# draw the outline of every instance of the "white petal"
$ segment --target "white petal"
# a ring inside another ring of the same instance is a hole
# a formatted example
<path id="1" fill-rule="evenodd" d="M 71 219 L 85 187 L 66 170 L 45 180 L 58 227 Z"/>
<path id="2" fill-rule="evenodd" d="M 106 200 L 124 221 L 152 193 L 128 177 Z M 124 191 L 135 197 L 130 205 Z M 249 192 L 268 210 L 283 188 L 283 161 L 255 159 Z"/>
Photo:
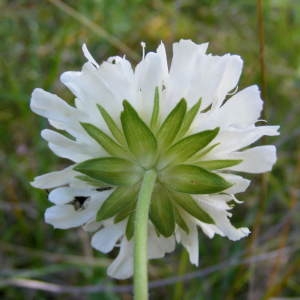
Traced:
<path id="1" fill-rule="evenodd" d="M 198 266 L 199 260 L 199 247 L 198 232 L 197 228 L 196 223 L 190 221 L 188 225 L 189 229 L 189 233 L 187 233 L 180 228 L 176 229 L 176 234 L 178 242 L 181 242 L 188 252 L 189 256 L 190 262 L 195 265 Z"/>
<path id="2" fill-rule="evenodd" d="M 110 195 L 114 190 L 115 189 L 110 189 L 112 190 L 106 190 L 102 191 L 94 190 L 90 192 L 90 196 L 91 200 L 96 202 L 100 204 L 100 208 L 103 203 Z M 78 194 L 79 196 L 81 195 L 79 194 Z"/>
<path id="3" fill-rule="evenodd" d="M 162 78 L 167 78 L 168 74 L 168 65 L 166 53 L 165 47 L 163 43 L 161 42 L 157 49 L 157 53 L 159 56 L 161 61 L 162 69 Z"/>
<path id="4" fill-rule="evenodd" d="M 223 102 L 226 96 L 231 90 L 235 88 L 238 83 L 242 70 L 243 62 L 240 56 L 236 55 L 231 55 L 227 54 L 222 57 L 222 63 L 220 64 L 218 72 L 220 72 L 221 76 L 218 76 L 218 80 L 217 87 L 216 91 L 213 97 L 214 102 L 213 103 L 213 107 L 219 107 Z"/>
<path id="5" fill-rule="evenodd" d="M 89 223 L 84 224 L 83 229 L 88 232 L 94 232 L 98 230 L 99 230 L 100 226 L 101 228 L 102 222 L 92 221 L 91 222 L 87 222 Z"/>
<path id="6" fill-rule="evenodd" d="M 126 226 L 126 222 L 119 222 L 119 223 L 108 226 L 100 230 L 96 233 L 93 236 L 91 242 L 92 247 L 104 253 L 107 253 L 111 251 L 114 247 L 116 243 L 123 234 L 125 230 Z"/>
<path id="7" fill-rule="evenodd" d="M 167 85 L 168 93 L 167 98 L 167 102 L 171 107 L 177 103 L 182 97 L 186 98 L 189 88 L 195 88 L 191 86 L 191 77 L 195 68 L 195 64 L 197 57 L 203 55 L 208 47 L 208 43 L 204 43 L 199 45 L 194 43 L 190 40 L 181 40 L 177 43 L 173 43 L 173 56 L 170 69 L 169 79 Z M 197 95 L 200 96 L 195 100 L 198 100 L 201 95 Z M 189 98 L 186 100 L 190 100 Z"/>
<path id="8" fill-rule="evenodd" d="M 101 156 L 105 154 L 102 148 L 97 144 L 95 142 L 87 144 L 81 143 L 71 140 L 63 135 L 55 131 L 46 129 L 41 132 L 42 137 L 49 143 L 49 147 L 57 156 L 69 159 L 75 162 L 79 162 L 90 159 L 94 157 Z"/>
<path id="9" fill-rule="evenodd" d="M 199 54 L 203 54 L 207 51 L 208 43 L 197 44 L 193 42 L 190 40 L 181 39 L 178 43 L 173 43 L 173 56 L 171 64 L 170 71 L 171 76 L 174 76 L 173 80 L 175 80 L 175 75 L 180 76 L 181 79 L 184 74 L 176 74 L 176 73 L 191 67 L 193 62 Z M 191 66 L 187 67 L 187 64 L 190 64 Z"/>
<path id="10" fill-rule="evenodd" d="M 221 195 L 216 196 L 206 196 L 210 198 L 209 200 L 205 200 L 205 198 L 200 196 L 195 196 L 198 200 L 199 205 L 212 217 L 216 225 L 221 232 L 231 240 L 235 241 L 240 239 L 246 236 L 250 233 L 249 229 L 244 227 L 240 228 L 235 228 L 230 222 L 228 217 L 232 214 L 227 212 L 229 206 L 225 203 L 228 201 L 228 197 Z M 220 205 L 223 200 L 224 206 Z M 218 201 L 211 201 L 216 200 Z M 217 205 L 214 204 L 218 203 Z"/>
<path id="11" fill-rule="evenodd" d="M 136 98 L 134 92 L 134 74 L 130 62 L 124 58 L 119 57 L 115 56 L 110 58 L 106 61 L 102 63 L 99 69 L 99 74 L 110 91 L 114 97 L 115 106 L 119 111 L 113 112 L 113 116 L 119 118 L 119 115 L 122 108 L 122 103 L 125 99 L 132 103 L 133 106 L 136 106 Z M 108 110 L 112 111 L 112 109 L 105 106 Z M 112 103 L 107 103 L 107 105 L 112 106 Z"/>
<path id="12" fill-rule="evenodd" d="M 64 123 L 75 128 L 80 127 L 78 122 L 82 116 L 80 112 L 73 107 L 68 105 L 67 103 L 57 96 L 38 88 L 33 91 L 30 104 L 31 110 L 40 115 L 49 119 Z"/>
<path id="13" fill-rule="evenodd" d="M 219 175 L 223 177 L 224 179 L 234 185 L 223 191 L 224 192 L 230 194 L 234 194 L 238 193 L 243 192 L 247 189 L 250 184 L 251 181 L 240 176 L 232 174 L 226 173 L 220 173 Z"/>
<path id="14" fill-rule="evenodd" d="M 115 57 L 111 57 L 107 60 L 114 68 L 114 70 L 122 75 L 122 80 L 126 82 L 131 82 L 134 78 L 134 72 L 130 62 L 127 60 L 125 56 L 124 57 L 114 56 Z"/>
<path id="15" fill-rule="evenodd" d="M 232 128 L 224 130 L 220 130 L 219 134 L 217 136 L 214 140 L 214 143 L 219 143 L 218 147 L 217 147 L 210 153 L 208 153 L 208 157 L 214 154 L 222 153 L 226 153 L 244 148 L 250 145 L 255 142 L 263 136 L 275 136 L 279 135 L 278 128 L 279 130 L 279 126 L 259 126 L 257 127 L 252 127 L 244 129 L 238 129 Z M 220 125 L 212 126 L 214 128 Z"/>
<path id="16" fill-rule="evenodd" d="M 31 185 L 37 188 L 45 189 L 49 189 L 60 186 L 68 184 L 71 179 L 75 176 L 79 174 L 73 170 L 74 165 L 71 166 L 66 168 L 60 171 L 51 172 L 40 176 L 36 177 L 32 183 L 31 181 Z"/>
<path id="17" fill-rule="evenodd" d="M 92 63 L 94 66 L 98 68 L 99 66 L 99 65 L 92 56 L 89 51 L 85 43 L 82 46 L 82 50 L 84 55 L 88 61 Z"/>
<path id="18" fill-rule="evenodd" d="M 51 191 L 48 196 L 49 201 L 57 205 L 62 205 L 72 201 L 73 200 L 75 196 L 79 196 L 88 197 L 90 196 L 92 192 L 90 188 L 80 189 L 73 188 L 67 187 L 60 187 Z"/>
<path id="19" fill-rule="evenodd" d="M 132 276 L 133 272 L 133 247 L 132 242 L 128 242 L 125 236 L 122 240 L 120 247 L 120 250 L 118 255 L 111 265 L 109 266 L 107 270 L 107 274 L 112 277 L 119 279 L 126 279 Z"/>
<path id="20" fill-rule="evenodd" d="M 218 119 L 222 122 L 223 126 L 234 126 L 241 127 L 251 125 L 257 121 L 260 116 L 263 106 L 263 102 L 260 97 L 260 92 L 257 86 L 250 86 L 239 92 L 229 99 L 218 111 Z"/>
<path id="21" fill-rule="evenodd" d="M 162 236 L 158 237 L 153 225 L 149 222 L 148 235 L 148 258 L 151 259 L 159 258 L 163 257 L 166 253 L 172 252 L 175 248 L 175 240 L 174 236 L 173 236 L 166 238 Z"/>
<path id="22" fill-rule="evenodd" d="M 100 112 L 95 102 L 91 101 L 87 101 L 81 98 L 75 98 L 75 105 L 78 110 L 84 112 L 85 116 L 83 117 L 82 122 L 93 124 L 95 126 L 101 129 L 105 133 L 109 135 L 111 135 L 111 133 L 106 124 L 100 113 Z M 76 141 L 84 143 L 95 143 L 93 139 L 89 136 L 83 128 L 84 127 L 80 126 L 80 129 L 76 136 Z M 55 124 L 57 129 L 59 124 Z"/>
<path id="23" fill-rule="evenodd" d="M 264 146 L 260 146 L 252 148 L 239 152 L 234 152 L 229 154 L 229 158 L 236 159 L 242 159 L 243 161 L 239 164 L 235 166 L 227 168 L 231 170 L 244 172 L 251 173 L 261 173 L 269 171 L 273 168 L 272 167 L 276 161 L 276 150 L 275 146 L 271 145 Z"/>
<path id="24" fill-rule="evenodd" d="M 51 207 L 46 210 L 45 215 L 45 222 L 52 225 L 56 228 L 64 229 L 81 226 L 86 223 L 92 219 L 94 219 L 97 212 L 101 205 L 100 201 L 96 200 L 86 200 L 86 208 L 77 210 L 71 205 L 56 205 Z"/>
<path id="25" fill-rule="evenodd" d="M 195 220 L 196 224 L 199 225 L 204 233 L 205 234 L 211 239 L 213 238 L 215 234 L 218 234 L 223 237 L 225 236 L 224 234 L 216 225 L 212 224 L 205 223 L 198 220 Z"/>
<path id="26" fill-rule="evenodd" d="M 232 199 L 231 195 L 221 194 L 216 194 L 214 195 L 193 195 L 193 198 L 198 202 L 201 207 L 202 203 L 206 204 L 204 205 L 208 204 L 212 206 L 217 209 L 225 211 L 231 209 L 227 202 L 230 202 Z"/>
<path id="27" fill-rule="evenodd" d="M 138 105 L 138 109 L 141 113 L 142 117 L 148 122 L 150 120 L 153 108 L 154 98 L 155 92 L 155 88 L 158 87 L 160 92 L 163 81 L 164 72 L 163 70 L 165 66 L 161 60 L 161 56 L 156 53 L 150 52 L 145 57 L 136 67 L 135 72 L 135 76 L 137 92 L 139 102 Z"/>
<path id="28" fill-rule="evenodd" d="M 221 105 L 227 94 L 230 91 L 237 85 L 242 69 L 243 62 L 239 56 L 227 54 L 223 56 L 199 55 L 193 65 L 193 69 L 188 72 L 191 72 L 190 86 L 189 91 L 186 97 L 189 101 L 195 102 L 201 98 L 201 108 L 203 109 L 207 108 L 211 104 L 213 104 L 213 108 L 217 108 Z M 187 76 L 185 72 L 183 76 Z"/>
<path id="29" fill-rule="evenodd" d="M 197 118 L 197 128 L 204 130 L 205 129 L 211 129 L 217 127 L 221 127 L 223 130 L 229 128 L 236 128 L 236 129 L 248 127 L 253 125 L 258 119 L 260 115 L 262 108 L 263 103 L 260 97 L 260 94 L 257 86 L 251 86 L 239 92 L 228 100 L 224 105 L 219 108 L 214 109 L 209 111 L 205 113 L 201 113 Z"/>
<path id="30" fill-rule="evenodd" d="M 104 80 L 100 74 L 100 69 L 96 68 L 89 62 L 84 64 L 81 72 L 68 71 L 63 73 L 60 78 L 63 83 L 70 89 L 75 96 L 83 102 L 90 112 L 94 111 L 93 116 L 94 120 L 99 115 L 96 104 L 102 104 L 114 118 L 118 117 L 121 110 L 121 104 L 117 102 L 110 88 L 106 84 Z"/>

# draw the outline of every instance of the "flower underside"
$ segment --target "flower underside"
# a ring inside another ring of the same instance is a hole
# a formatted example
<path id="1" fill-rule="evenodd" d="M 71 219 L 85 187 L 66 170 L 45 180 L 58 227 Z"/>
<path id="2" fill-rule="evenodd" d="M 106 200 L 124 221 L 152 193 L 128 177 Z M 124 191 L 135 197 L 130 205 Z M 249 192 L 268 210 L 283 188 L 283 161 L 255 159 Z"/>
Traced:
<path id="1" fill-rule="evenodd" d="M 124 100 L 123 105 L 124 109 L 121 114 L 121 129 L 103 107 L 99 106 L 99 117 L 101 115 L 110 131 L 111 135 L 104 133 L 100 128 L 88 123 L 81 123 L 86 132 L 105 149 L 109 156 L 87 160 L 76 165 L 73 169 L 83 174 L 77 177 L 101 189 L 115 188 L 98 211 L 96 220 L 100 221 L 114 217 L 114 222 L 118 223 L 128 218 L 126 233 L 128 241 L 133 237 L 133 226 L 136 203 L 142 179 L 146 170 L 154 169 L 157 173 L 157 179 L 152 196 L 150 210 L 150 220 L 154 224 L 157 234 L 169 237 L 174 233 L 176 224 L 188 233 L 189 229 L 183 215 L 187 213 L 202 221 L 208 223 L 214 223 L 212 219 L 197 203 L 191 195 L 196 194 L 207 194 L 220 193 L 232 185 L 213 171 L 226 168 L 239 164 L 242 160 L 204 160 L 205 154 L 219 145 L 213 141 L 218 134 L 219 128 L 188 134 L 191 125 L 200 108 L 201 100 L 188 110 L 186 100 L 182 98 L 164 120 L 160 120 L 159 103 L 159 92 L 157 87 L 155 94 L 152 115 L 149 124 L 145 123 L 128 101 Z M 78 199 L 77 204 L 82 205 L 83 199 Z"/>

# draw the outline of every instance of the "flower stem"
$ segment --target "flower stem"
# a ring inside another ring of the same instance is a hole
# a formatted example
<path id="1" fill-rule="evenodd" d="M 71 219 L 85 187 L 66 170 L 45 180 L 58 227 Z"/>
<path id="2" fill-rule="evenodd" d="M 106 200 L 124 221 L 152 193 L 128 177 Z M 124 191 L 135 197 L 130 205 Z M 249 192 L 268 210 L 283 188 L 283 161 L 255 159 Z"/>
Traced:
<path id="1" fill-rule="evenodd" d="M 154 187 L 157 175 L 154 170 L 149 170 L 145 172 L 138 198 L 137 203 L 135 215 L 134 234 L 134 300 L 147 300 L 148 298 L 148 256 L 147 252 L 148 248 L 147 242 L 148 234 L 148 226 L 149 212 L 152 192 Z"/>

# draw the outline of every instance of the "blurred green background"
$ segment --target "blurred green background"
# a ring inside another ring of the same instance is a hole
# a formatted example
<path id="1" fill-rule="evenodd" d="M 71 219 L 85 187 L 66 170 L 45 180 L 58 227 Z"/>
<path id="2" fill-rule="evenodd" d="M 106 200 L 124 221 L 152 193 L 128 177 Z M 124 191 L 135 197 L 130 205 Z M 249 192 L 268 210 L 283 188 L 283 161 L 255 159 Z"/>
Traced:
<path id="1" fill-rule="evenodd" d="M 146 41 L 147 51 L 154 50 L 162 39 L 171 55 L 171 43 L 181 38 L 190 38 L 196 42 L 210 41 L 209 52 L 221 55 L 228 52 L 241 55 L 244 60 L 244 71 L 239 84 L 239 88 L 257 83 L 261 85 L 257 9 L 255 0 L 180 0 L 174 1 L 120 0 L 26 1 L 0 0 L 0 69 L 0 143 L 0 225 L 0 299 L 132 299 L 129 292 L 118 292 L 117 287 L 131 284 L 130 280 L 122 282 L 108 278 L 105 273 L 106 267 L 115 253 L 105 256 L 91 249 L 88 235 L 80 229 L 56 230 L 44 223 L 43 214 L 46 208 L 50 206 L 45 192 L 32 188 L 28 183 L 37 175 L 59 169 L 69 163 L 51 153 L 46 144 L 40 137 L 40 130 L 48 126 L 47 121 L 33 114 L 29 108 L 30 95 L 34 87 L 41 87 L 72 102 L 72 96 L 59 81 L 59 75 L 65 70 L 79 70 L 85 60 L 81 53 L 81 46 L 85 41 L 98 63 L 112 55 L 126 55 L 134 64 L 141 55 L 140 41 Z M 265 139 L 263 143 L 274 143 L 278 148 L 278 162 L 268 177 L 252 176 L 253 182 L 248 191 L 239 197 L 245 203 L 236 207 L 232 221 L 236 226 L 249 226 L 253 232 L 250 237 L 238 242 L 232 242 L 219 236 L 211 240 L 200 234 L 200 266 L 196 268 L 187 263 L 186 254 L 180 247 L 172 254 L 163 259 L 151 262 L 150 277 L 161 287 L 150 289 L 151 299 L 251 299 L 269 299 L 281 297 L 300 299 L 300 231 L 299 202 L 300 186 L 300 2 L 295 0 L 265 0 L 263 18 L 265 29 L 265 62 L 266 68 L 265 115 L 270 124 L 281 124 L 281 133 L 280 137 Z M 110 290 L 91 293 L 77 287 L 99 284 Z M 196 271 L 194 278 L 176 281 L 173 276 L 179 274 L 189 274 Z M 170 278 L 169 284 L 158 280 Z"/>

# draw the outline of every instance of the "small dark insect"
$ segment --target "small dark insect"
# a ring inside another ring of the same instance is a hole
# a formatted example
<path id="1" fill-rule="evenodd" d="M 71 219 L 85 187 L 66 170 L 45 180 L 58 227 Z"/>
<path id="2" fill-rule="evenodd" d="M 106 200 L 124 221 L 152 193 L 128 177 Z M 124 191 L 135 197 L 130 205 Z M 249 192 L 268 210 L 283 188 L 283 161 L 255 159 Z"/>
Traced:
<path id="1" fill-rule="evenodd" d="M 97 188 L 96 191 L 103 191 L 112 189 L 112 187 L 104 187 L 100 188 Z"/>
<path id="2" fill-rule="evenodd" d="M 70 203 L 74 205 L 75 210 L 78 210 L 82 208 L 85 202 L 89 197 L 81 196 L 75 196 L 73 201 Z"/>

